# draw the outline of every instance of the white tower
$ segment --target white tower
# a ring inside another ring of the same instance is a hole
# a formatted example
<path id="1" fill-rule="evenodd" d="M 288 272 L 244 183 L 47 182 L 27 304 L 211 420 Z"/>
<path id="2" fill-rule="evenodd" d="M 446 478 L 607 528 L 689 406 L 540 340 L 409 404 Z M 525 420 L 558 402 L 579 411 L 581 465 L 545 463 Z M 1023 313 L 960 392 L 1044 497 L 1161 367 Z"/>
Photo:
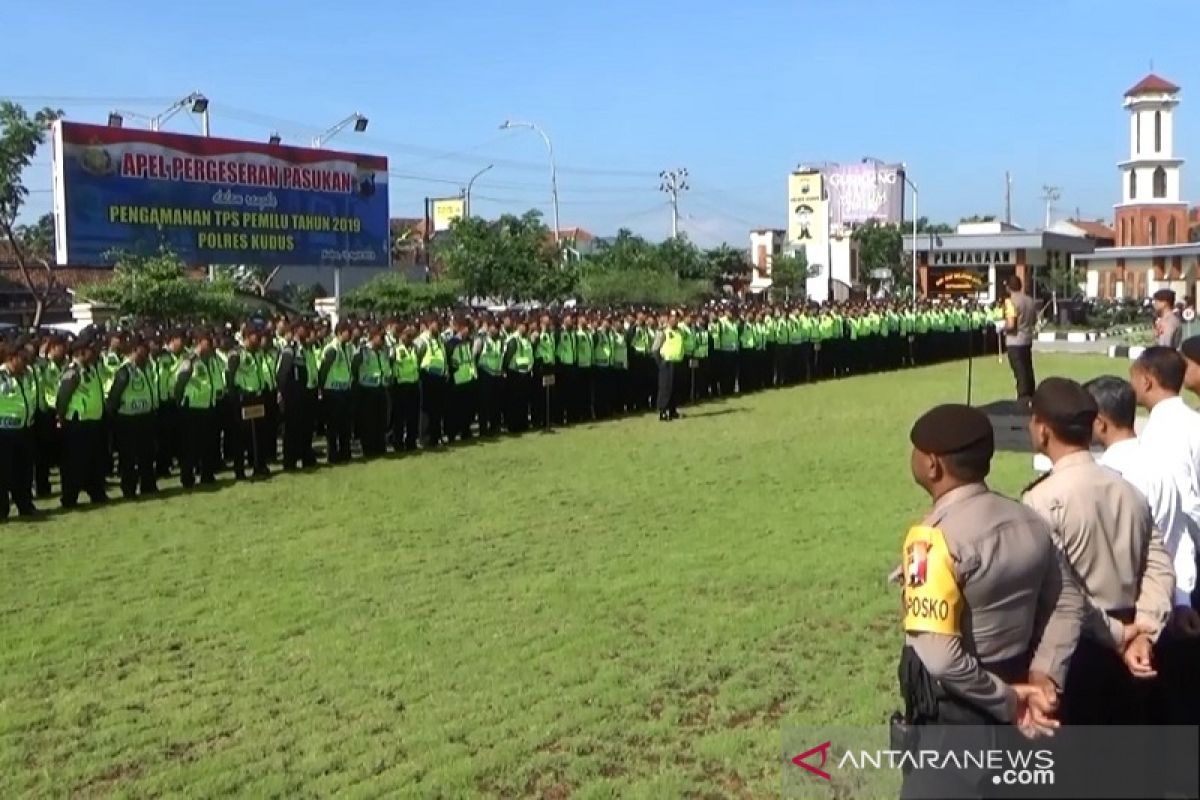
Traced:
<path id="1" fill-rule="evenodd" d="M 1175 244 L 1187 241 L 1187 206 L 1181 199 L 1180 174 L 1183 160 L 1174 156 L 1173 112 L 1178 103 L 1179 87 L 1156 75 L 1149 74 L 1125 93 L 1124 107 L 1130 112 L 1130 143 L 1129 158 L 1119 164 L 1122 183 L 1122 201 L 1114 208 L 1118 246 L 1137 246 Z"/>

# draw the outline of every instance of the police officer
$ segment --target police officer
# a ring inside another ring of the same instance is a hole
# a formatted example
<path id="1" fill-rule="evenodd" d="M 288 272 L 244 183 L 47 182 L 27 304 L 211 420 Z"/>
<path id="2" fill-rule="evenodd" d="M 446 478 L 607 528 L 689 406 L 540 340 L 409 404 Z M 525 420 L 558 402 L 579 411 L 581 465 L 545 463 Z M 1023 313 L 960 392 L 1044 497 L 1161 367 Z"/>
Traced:
<path id="1" fill-rule="evenodd" d="M 415 340 L 414 345 L 420 371 L 420 441 L 423 448 L 436 448 L 442 445 L 443 430 L 446 426 L 446 416 L 448 392 L 449 368 L 445 344 L 442 338 L 438 319 L 431 315 L 427 321 L 426 328 Z"/>
<path id="2" fill-rule="evenodd" d="M 215 484 L 215 474 L 220 466 L 220 412 L 218 392 L 225 367 L 215 355 L 213 335 L 205 330 L 194 334 L 194 351 L 179 362 L 171 395 L 180 411 L 179 418 L 182 428 L 180 440 L 180 473 L 182 487 L 189 489 L 196 485 L 197 474 L 201 485 Z"/>
<path id="3" fill-rule="evenodd" d="M 81 492 L 86 492 L 92 503 L 101 504 L 107 502 L 105 479 L 110 464 L 104 417 L 104 399 L 102 380 L 96 365 L 97 354 L 90 336 L 82 335 L 72 347 L 72 362 L 63 373 L 56 399 L 56 413 L 63 426 L 62 492 L 60 501 L 63 508 L 74 508 Z"/>
<path id="4" fill-rule="evenodd" d="M 44 355 L 37 363 L 39 394 L 39 408 L 35 423 L 35 488 L 37 498 L 48 498 L 51 493 L 50 473 L 53 467 L 61 468 L 62 432 L 58 425 L 55 411 L 56 399 L 62 373 L 67 363 L 67 345 L 61 337 L 52 336 L 47 339 Z"/>
<path id="5" fill-rule="evenodd" d="M 411 452 L 416 449 L 419 435 L 420 400 L 420 372 L 417 353 L 414 345 L 415 329 L 409 324 L 396 332 L 392 353 L 393 375 L 391 390 L 391 441 L 395 451 Z"/>
<path id="6" fill-rule="evenodd" d="M 281 349 L 276 376 L 279 406 L 283 424 L 283 467 L 285 471 L 315 467 L 316 460 L 311 447 L 314 430 L 312 405 L 307 395 L 316 388 L 317 374 L 311 348 L 307 346 L 308 326 L 298 321 L 290 330 L 290 338 Z"/>
<path id="7" fill-rule="evenodd" d="M 115 373 L 108 395 L 106 409 L 112 424 L 113 435 L 118 457 L 120 481 L 122 494 L 127 500 L 136 497 L 139 491 L 143 496 L 157 493 L 155 466 L 156 412 L 158 401 L 158 384 L 148 359 L 148 345 L 142 338 L 136 336 L 130 344 L 128 357 Z"/>
<path id="8" fill-rule="evenodd" d="M 1022 291 L 1023 285 L 1019 277 L 1011 276 L 1006 283 L 1010 296 L 1005 302 L 1004 310 L 1005 318 L 1005 337 L 1009 361 L 1014 376 L 1018 401 L 1027 406 L 1035 390 L 1035 378 L 1032 357 L 1032 347 L 1038 312 L 1036 302 Z"/>
<path id="9" fill-rule="evenodd" d="M 505 395 L 508 403 L 505 413 L 505 427 L 511 433 L 522 433 L 529 428 L 530 421 L 531 399 L 535 395 L 535 390 L 531 383 L 535 360 L 534 345 L 528 335 L 528 327 L 525 321 L 519 321 L 514 331 L 505 344 L 502 369 L 506 381 Z"/>
<path id="10" fill-rule="evenodd" d="M 1134 724 L 1142 718 L 1144 690 L 1130 677 L 1152 678 L 1150 653 L 1173 607 L 1174 577 L 1170 557 L 1155 527 L 1146 498 L 1115 472 L 1097 465 L 1089 449 L 1098 405 L 1080 384 L 1066 378 L 1048 378 L 1033 392 L 1030 431 L 1034 448 L 1053 462 L 1053 468 L 1024 492 L 1024 503 L 1044 517 L 1086 596 L 1089 609 L 1078 647 L 1071 660 L 1061 718 L 1071 724 Z"/>
<path id="11" fill-rule="evenodd" d="M 33 502 L 33 483 L 34 421 L 39 402 L 37 388 L 20 348 L 0 342 L 0 521 L 9 517 L 11 505 L 15 505 L 20 516 L 29 517 L 38 514 Z"/>
<path id="12" fill-rule="evenodd" d="M 265 399 L 268 393 L 274 396 L 274 391 L 268 387 L 265 376 L 267 371 L 260 333 L 257 328 L 247 325 L 242 328 L 242 347 L 228 354 L 225 372 L 225 380 L 235 412 L 234 424 L 230 427 L 232 442 L 231 452 L 235 480 L 246 480 L 245 467 L 248 459 L 252 467 L 254 477 L 267 477 L 271 473 L 267 465 L 269 450 L 266 439 L 273 434 L 269 429 Z"/>
<path id="13" fill-rule="evenodd" d="M 375 327 L 369 332 L 367 344 L 354 355 L 352 363 L 356 394 L 357 429 L 364 457 L 373 458 L 386 454 L 388 407 L 388 393 L 393 370 L 391 356 L 385 345 L 383 328 Z"/>
<path id="14" fill-rule="evenodd" d="M 898 674 L 906 708 L 903 719 L 892 718 L 906 745 L 918 749 L 988 749 L 995 746 L 993 726 L 1017 724 L 1026 735 L 1045 733 L 1057 726 L 1051 718 L 1079 632 L 1084 608 L 1082 598 L 1054 546 L 1048 526 L 1034 513 L 986 487 L 994 446 L 993 429 L 984 413 L 964 405 L 942 405 L 921 416 L 910 430 L 912 478 L 929 494 L 934 504 L 921 523 L 909 529 L 903 544 L 901 572 L 905 641 Z M 905 776 L 903 796 L 981 796 L 985 790 L 981 775 L 968 771 L 931 773 L 916 769 Z"/>
<path id="15" fill-rule="evenodd" d="M 676 385 L 684 355 L 683 338 L 678 329 L 678 318 L 672 311 L 667 318 L 666 325 L 656 334 L 651 347 L 652 355 L 657 359 L 659 371 L 657 401 L 657 406 L 660 421 L 669 421 L 679 418 L 676 403 L 677 398 Z"/>
<path id="16" fill-rule="evenodd" d="M 334 339 L 323 348 L 318 373 L 318 384 L 321 393 L 322 413 L 326 427 L 327 459 L 329 464 L 350 462 L 354 418 L 352 389 L 353 383 L 351 364 L 353 356 L 350 343 L 353 337 L 352 325 L 345 321 L 340 321 L 336 326 Z"/>

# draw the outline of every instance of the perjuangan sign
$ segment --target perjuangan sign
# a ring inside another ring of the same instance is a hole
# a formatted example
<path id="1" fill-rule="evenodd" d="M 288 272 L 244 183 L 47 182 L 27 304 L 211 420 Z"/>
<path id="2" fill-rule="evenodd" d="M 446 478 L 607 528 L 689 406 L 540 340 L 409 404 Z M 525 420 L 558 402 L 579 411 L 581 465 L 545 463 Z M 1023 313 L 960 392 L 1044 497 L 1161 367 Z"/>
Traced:
<path id="1" fill-rule="evenodd" d="M 190 265 L 216 264 L 385 266 L 389 263 L 387 162 L 386 157 L 58 121 L 54 126 L 53 147 L 57 263 L 74 266 L 108 266 L 121 251 L 152 251 L 166 245 Z"/>

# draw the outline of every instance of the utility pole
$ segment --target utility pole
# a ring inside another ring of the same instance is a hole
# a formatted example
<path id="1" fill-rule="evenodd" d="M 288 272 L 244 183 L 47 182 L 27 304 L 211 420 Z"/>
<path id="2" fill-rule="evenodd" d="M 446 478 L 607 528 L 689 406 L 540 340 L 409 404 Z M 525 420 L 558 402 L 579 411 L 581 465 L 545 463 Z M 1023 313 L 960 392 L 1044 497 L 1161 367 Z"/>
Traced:
<path id="1" fill-rule="evenodd" d="M 660 172 L 661 183 L 659 189 L 669 196 L 672 209 L 672 238 L 677 238 L 679 234 L 679 194 L 690 189 L 687 182 L 688 172 L 686 168 L 679 168 Z"/>
<path id="2" fill-rule="evenodd" d="M 1012 181 L 1010 172 L 1006 170 L 1005 175 L 1005 224 L 1012 225 L 1011 206 L 1011 199 Z"/>
<path id="3" fill-rule="evenodd" d="M 1045 220 L 1044 229 L 1049 229 L 1051 222 L 1052 204 L 1061 198 L 1061 191 L 1059 187 L 1048 185 L 1043 185 L 1043 195 L 1042 195 L 1045 205 Z"/>

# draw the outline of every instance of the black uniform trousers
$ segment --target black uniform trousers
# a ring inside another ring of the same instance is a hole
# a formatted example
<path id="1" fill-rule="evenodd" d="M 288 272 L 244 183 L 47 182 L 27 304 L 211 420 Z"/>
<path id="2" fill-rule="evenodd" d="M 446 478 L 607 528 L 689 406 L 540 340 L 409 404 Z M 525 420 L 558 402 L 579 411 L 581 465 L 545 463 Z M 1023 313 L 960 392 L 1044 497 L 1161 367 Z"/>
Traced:
<path id="1" fill-rule="evenodd" d="M 676 401 L 676 376 L 678 364 L 659 358 L 658 363 L 658 381 L 656 406 L 660 416 L 677 414 Z"/>
<path id="2" fill-rule="evenodd" d="M 34 437 L 35 482 L 36 494 L 39 498 L 49 497 L 51 493 L 51 468 L 60 467 L 62 446 L 62 432 L 58 427 L 55 411 L 39 411 L 35 417 L 33 433 Z"/>
<path id="3" fill-rule="evenodd" d="M 71 421 L 64 423 L 61 505 L 65 508 L 77 506 L 79 494 L 86 492 L 93 503 L 106 502 L 105 482 L 110 462 L 109 457 L 106 426 L 100 421 Z"/>
<path id="4" fill-rule="evenodd" d="M 1008 358 L 1015 380 L 1018 399 L 1025 399 L 1032 398 L 1036 387 L 1032 356 L 1032 345 L 1009 345 L 1008 350 Z"/>
<path id="5" fill-rule="evenodd" d="M 120 481 L 122 496 L 128 499 L 136 497 L 139 492 L 144 495 L 157 493 L 155 462 L 155 435 L 158 422 L 156 414 L 151 411 L 142 414 L 128 415 L 116 414 L 113 423 L 113 429 L 118 458 Z"/>
<path id="6" fill-rule="evenodd" d="M 481 371 L 477 380 L 479 432 L 481 436 L 495 436 L 501 433 L 503 401 L 503 377 Z"/>
<path id="7" fill-rule="evenodd" d="M 654 357 L 648 354 L 638 356 L 641 365 L 637 370 L 637 390 L 638 410 L 648 410 L 654 407 L 654 399 L 656 395 L 656 390 L 658 375 L 658 366 Z"/>
<path id="8" fill-rule="evenodd" d="M 1068 668 L 1065 691 L 1062 697 L 1059 718 L 1064 725 L 1122 725 L 1145 724 L 1147 720 L 1149 683 L 1134 678 L 1128 670 L 1121 655 L 1112 646 L 1081 636 Z"/>
<path id="9" fill-rule="evenodd" d="M 352 437 L 354 421 L 354 398 L 350 390 L 325 390 L 322 394 L 322 409 L 326 427 L 327 459 L 328 464 L 346 463 L 351 460 Z"/>
<path id="10" fill-rule="evenodd" d="M 0 519 L 5 519 L 10 515 L 11 506 L 15 505 L 19 513 L 28 514 L 34 511 L 32 496 L 33 482 L 34 429 L 29 427 L 18 429 L 0 429 Z"/>
<path id="11" fill-rule="evenodd" d="M 505 428 L 512 433 L 520 433 L 529 429 L 530 420 L 531 397 L 537 393 L 533 390 L 531 373 L 521 372 L 514 369 L 509 372 L 505 378 L 505 389 L 504 393 L 506 404 L 504 419 Z"/>
<path id="12" fill-rule="evenodd" d="M 477 394 L 477 381 L 472 380 L 462 383 L 455 383 L 451 386 L 449 394 L 449 426 L 446 437 L 452 442 L 460 439 L 464 441 L 469 440 L 472 436 L 472 425 L 475 421 Z"/>
<path id="13" fill-rule="evenodd" d="M 279 456 L 279 439 L 281 419 L 276 389 L 269 388 L 264 391 L 263 400 L 265 415 L 264 419 L 260 421 L 260 443 L 264 446 L 266 455 L 265 459 L 268 464 L 277 461 Z"/>
<path id="14" fill-rule="evenodd" d="M 310 397 L 311 392 L 305 388 L 286 392 L 280 413 L 283 426 L 283 465 L 285 469 L 293 469 L 300 465 L 306 467 L 315 466 L 316 460 L 312 448 L 312 441 L 314 433 L 313 405 L 314 401 Z"/>
<path id="15" fill-rule="evenodd" d="M 590 371 L 592 375 L 592 405 L 595 419 L 600 420 L 609 418 L 613 404 L 612 395 L 613 385 L 611 375 L 613 371 L 610 366 L 594 366 Z"/>
<path id="16" fill-rule="evenodd" d="M 559 363 L 555 369 L 556 381 L 555 390 L 552 395 L 552 401 L 554 405 L 552 412 L 553 420 L 559 424 L 566 424 L 574 421 L 574 411 L 576 402 L 578 369 L 576 365 Z"/>
<path id="17" fill-rule="evenodd" d="M 628 366 L 613 365 L 610 369 L 608 376 L 611 386 L 609 393 L 610 405 L 610 414 L 620 416 L 624 414 L 628 407 Z"/>
<path id="18" fill-rule="evenodd" d="M 408 452 L 416 449 L 419 435 L 420 405 L 420 385 L 416 382 L 394 384 L 390 387 L 391 399 L 390 437 L 394 450 Z"/>
<path id="19" fill-rule="evenodd" d="M 375 457 L 385 454 L 386 449 L 388 406 L 388 389 L 384 387 L 359 387 L 355 401 L 358 437 L 365 457 Z"/>
<path id="20" fill-rule="evenodd" d="M 539 360 L 534 363 L 530 389 L 531 422 L 534 427 L 542 427 L 548 424 L 548 410 L 553 409 L 555 402 L 552 397 L 556 391 L 556 387 L 550 387 L 549 392 L 543 385 L 543 379 L 548 376 L 555 376 L 555 367 Z"/>
<path id="21" fill-rule="evenodd" d="M 231 459 L 236 479 L 245 478 L 245 467 L 248 462 L 251 466 L 254 474 L 261 476 L 269 474 L 267 466 L 269 451 L 266 440 L 269 436 L 268 429 L 268 421 L 265 415 L 264 396 L 260 393 L 242 395 L 239 403 L 235 403 L 237 418 L 229 430 L 230 442 L 227 449 L 231 452 Z M 243 409 L 257 406 L 263 407 L 264 416 L 254 419 L 243 419 Z"/>
<path id="22" fill-rule="evenodd" d="M 444 428 L 448 427 L 446 417 L 449 389 L 445 376 L 422 372 L 420 376 L 420 442 L 422 447 L 427 448 L 435 447 L 441 445 Z"/>
<path id="23" fill-rule="evenodd" d="M 191 488 L 196 484 L 198 475 L 200 484 L 205 485 L 215 483 L 215 474 L 221 466 L 220 439 L 220 428 L 223 423 L 224 408 L 218 407 L 203 409 L 183 408 L 178 415 L 181 425 L 180 477 L 183 488 Z"/>
<path id="24" fill-rule="evenodd" d="M 158 446 L 156 460 L 156 469 L 158 476 L 163 477 L 170 475 L 172 468 L 180 456 L 181 424 L 181 411 L 174 401 L 164 401 L 157 410 L 156 417 Z"/>

